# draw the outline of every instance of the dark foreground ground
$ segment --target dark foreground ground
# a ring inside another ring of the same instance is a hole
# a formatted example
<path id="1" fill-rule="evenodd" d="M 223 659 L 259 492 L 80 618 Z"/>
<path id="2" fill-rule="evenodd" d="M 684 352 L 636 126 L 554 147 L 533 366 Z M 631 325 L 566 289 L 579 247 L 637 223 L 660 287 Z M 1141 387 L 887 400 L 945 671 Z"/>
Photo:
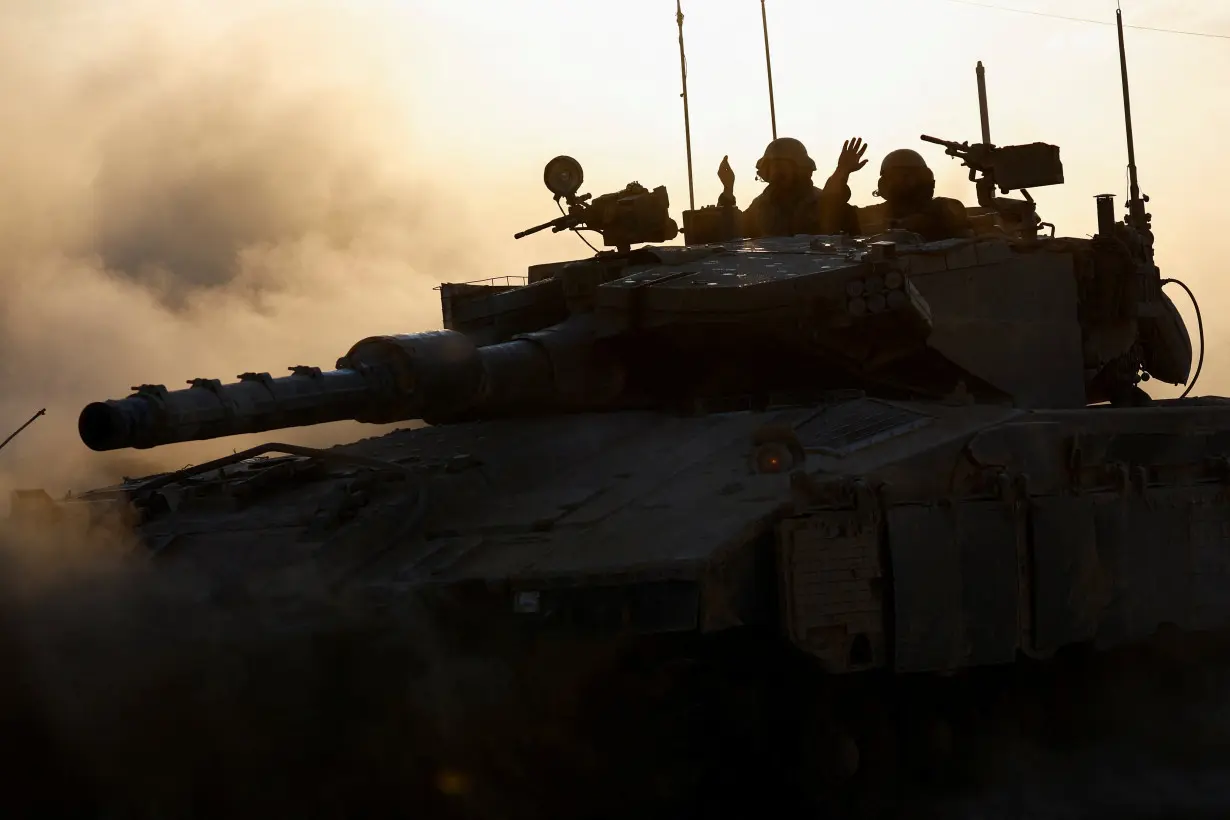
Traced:
<path id="1" fill-rule="evenodd" d="M 954 715 L 949 740 L 922 777 L 879 774 L 848 801 L 821 805 L 786 802 L 800 775 L 789 770 L 798 714 L 776 708 L 789 700 L 789 669 L 767 673 L 760 657 L 735 662 L 736 677 L 757 684 L 716 694 L 713 681 L 730 673 L 704 659 L 704 648 L 668 653 L 668 662 L 611 664 L 613 653 L 578 644 L 506 643 L 503 653 L 480 652 L 466 636 L 447 635 L 411 605 L 374 623 L 361 607 L 202 593 L 189 582 L 168 584 L 128 565 L 56 561 L 55 568 L 8 565 L 0 614 L 0 801 L 3 817 L 194 818 L 231 817 L 587 818 L 845 816 L 944 818 L 1230 818 L 1230 664 L 1221 650 L 1195 652 L 1168 637 L 1147 651 L 1068 659 L 1056 667 L 947 693 Z M 917 694 L 891 700 L 893 719 L 907 724 L 920 708 Z M 890 742 L 873 755 L 919 763 L 909 744 Z M 1012 692 L 985 710 L 972 693 L 1003 684 Z"/>

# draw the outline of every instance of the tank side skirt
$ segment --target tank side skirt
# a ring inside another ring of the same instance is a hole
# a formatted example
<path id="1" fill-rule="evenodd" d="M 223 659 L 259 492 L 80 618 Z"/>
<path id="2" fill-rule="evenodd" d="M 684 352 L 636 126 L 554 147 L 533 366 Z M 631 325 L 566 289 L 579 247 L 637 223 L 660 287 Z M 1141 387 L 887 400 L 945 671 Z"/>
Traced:
<path id="1" fill-rule="evenodd" d="M 1168 624 L 1190 632 L 1230 628 L 1230 505 L 1226 490 L 1230 471 L 1208 446 L 1221 435 L 1176 435 L 1159 451 L 1157 437 L 1123 433 L 1101 442 L 1069 436 L 1064 443 L 1075 456 L 1062 479 L 1033 482 L 1044 492 L 1030 495 L 1028 477 L 1003 470 L 999 497 L 890 503 L 881 509 L 882 495 L 867 509 L 816 509 L 778 525 L 782 628 L 791 641 L 836 674 L 883 667 L 898 673 L 950 671 L 968 667 L 1012 663 L 1020 653 L 1043 658 L 1066 646 L 1087 643 L 1106 648 L 1143 641 Z M 869 524 L 882 515 L 883 527 Z M 1141 440 L 1152 445 L 1138 453 Z"/>

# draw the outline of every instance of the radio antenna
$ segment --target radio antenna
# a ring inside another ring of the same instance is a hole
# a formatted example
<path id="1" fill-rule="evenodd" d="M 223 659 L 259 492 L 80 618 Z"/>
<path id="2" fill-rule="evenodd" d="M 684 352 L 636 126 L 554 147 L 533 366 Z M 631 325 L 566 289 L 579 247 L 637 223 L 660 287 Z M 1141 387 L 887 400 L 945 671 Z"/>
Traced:
<path id="1" fill-rule="evenodd" d="M 7 445 L 31 424 L 37 419 L 47 413 L 44 407 L 37 412 L 27 421 L 20 427 L 1 442 L 0 443 L 0 449 L 2 449 Z"/>
<path id="2" fill-rule="evenodd" d="M 677 0 L 677 12 L 676 17 L 679 35 L 678 36 L 681 66 L 682 92 L 681 96 L 683 101 L 687 162 L 689 197 L 689 207 L 691 211 L 695 209 L 694 198 L 692 157 L 690 135 L 690 123 L 687 90 L 687 72 L 683 33 L 684 16 L 681 9 L 681 0 Z"/>
<path id="3" fill-rule="evenodd" d="M 1143 231 L 1149 228 L 1147 215 L 1144 210 L 1144 203 L 1140 195 L 1134 151 L 1134 143 L 1130 104 L 1129 87 L 1124 37 L 1124 32 L 1121 8 L 1117 7 L 1116 13 L 1123 99 L 1125 119 L 1129 176 L 1128 221 L 1134 228 Z"/>
<path id="4" fill-rule="evenodd" d="M 775 116 L 775 109 L 772 74 L 768 30 L 767 27 L 767 15 L 765 5 L 765 0 L 760 0 L 762 15 L 762 25 L 764 38 L 770 109 L 772 138 L 776 140 L 777 136 Z"/>

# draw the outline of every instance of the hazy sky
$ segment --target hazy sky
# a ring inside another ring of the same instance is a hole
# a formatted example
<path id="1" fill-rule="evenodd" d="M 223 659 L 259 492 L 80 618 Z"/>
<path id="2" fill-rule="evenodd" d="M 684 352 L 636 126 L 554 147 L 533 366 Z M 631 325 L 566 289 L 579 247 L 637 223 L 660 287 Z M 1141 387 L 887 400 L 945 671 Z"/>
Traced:
<path id="1" fill-rule="evenodd" d="M 439 327 L 438 283 L 522 272 L 527 264 L 589 254 L 572 234 L 511 235 L 558 213 L 540 179 L 544 162 L 570 153 L 586 167 L 586 190 L 597 195 L 636 182 L 668 186 L 676 219 L 688 201 L 674 0 L 331 0 L 36 0 L 0 0 L 0 169 L 7 193 L 0 205 L 0 346 L 0 428 L 13 428 L 41 405 L 49 414 L 0 457 L 0 472 L 49 475 L 108 463 L 76 441 L 76 414 L 90 400 L 123 396 L 130 385 L 184 380 L 332 362 L 362 336 Z M 869 165 L 851 180 L 856 204 L 870 204 L 881 157 L 899 146 L 920 149 L 938 175 L 938 193 L 975 200 L 963 168 L 917 136 L 974 141 L 979 135 L 974 63 L 986 65 L 993 141 L 1000 144 L 1043 141 L 1061 145 L 1067 184 L 1032 192 L 1061 235 L 1084 236 L 1095 230 L 1094 195 L 1126 190 L 1126 156 L 1113 1 L 1004 0 L 1005 7 L 1104 20 L 1109 26 L 1071 22 L 938 0 L 768 0 L 779 135 L 800 137 L 827 176 L 845 137 L 867 140 Z M 1224 277 L 1223 197 L 1230 184 L 1223 139 L 1230 130 L 1230 40 L 1129 29 L 1127 37 L 1140 180 L 1154 216 L 1162 274 L 1186 280 L 1201 300 L 1211 349 L 1197 393 L 1230 393 Z M 771 136 L 759 0 L 685 0 L 684 7 L 697 204 L 716 200 L 718 161 L 729 154 L 743 205 L 758 192 L 753 165 Z M 1230 35 L 1230 3 L 1125 0 L 1126 23 Z M 254 442 L 229 440 L 142 455 L 183 463 Z M 331 426 L 281 436 L 326 441 L 341 434 Z M 1182 292 L 1174 300 L 1191 317 Z"/>
<path id="2" fill-rule="evenodd" d="M 1094 195 L 1108 191 L 1126 199 L 1126 153 L 1113 1 L 1100 0 L 1013 0 L 1002 7 L 1106 21 L 1103 26 L 935 0 L 768 0 L 778 134 L 803 138 L 824 175 L 831 169 L 844 138 L 858 135 L 869 141 L 869 165 L 851 182 L 856 203 L 869 204 L 881 156 L 898 146 L 920 149 L 938 175 L 938 193 L 975 200 L 960 163 L 917 139 L 921 133 L 959 141 L 980 137 L 974 67 L 979 59 L 986 66 L 992 140 L 1001 144 L 1043 141 L 1060 145 L 1067 183 L 1033 192 L 1043 216 L 1063 234 L 1083 237 L 1095 229 Z M 625 0 L 617 5 L 562 0 L 493 3 L 481 0 L 406 0 L 396 5 L 404 19 L 421 20 L 416 60 L 432 81 L 409 81 L 423 145 L 463 175 L 480 168 L 511 184 L 523 181 L 525 198 L 541 190 L 540 165 L 556 153 L 572 154 L 587 168 L 586 189 L 604 193 L 631 181 L 667 185 L 677 210 L 688 204 L 677 34 L 672 0 Z M 1230 181 L 1224 137 L 1230 130 L 1230 40 L 1129 29 L 1126 33 L 1138 169 L 1143 192 L 1150 194 L 1162 275 L 1184 279 L 1201 298 L 1211 347 L 1200 389 L 1230 391 L 1230 364 L 1217 355 L 1228 330 L 1216 318 L 1226 310 L 1221 280 L 1230 248 L 1220 244 L 1223 203 Z M 714 169 L 728 153 L 738 176 L 736 192 L 744 205 L 758 191 L 753 164 L 771 135 L 759 2 L 755 0 L 692 0 L 683 4 L 697 204 L 713 202 L 720 189 Z M 1230 34 L 1230 5 L 1210 0 L 1129 0 L 1123 3 L 1126 24 Z M 573 236 L 537 237 L 507 244 L 516 259 L 584 250 Z M 521 226 L 492 216 L 498 239 Z M 1174 299 L 1197 331 L 1186 297 L 1175 288 Z"/>

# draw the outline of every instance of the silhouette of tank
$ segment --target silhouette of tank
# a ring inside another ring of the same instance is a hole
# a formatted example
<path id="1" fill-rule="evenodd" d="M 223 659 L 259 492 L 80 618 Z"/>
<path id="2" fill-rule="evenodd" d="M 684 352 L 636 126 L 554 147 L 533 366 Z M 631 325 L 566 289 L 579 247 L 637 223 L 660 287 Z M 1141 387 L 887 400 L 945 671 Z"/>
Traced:
<path id="1" fill-rule="evenodd" d="M 531 266 L 526 284 L 470 283 L 441 286 L 444 331 L 362 339 L 328 371 L 297 365 L 287 377 L 245 372 L 235 384 L 197 378 L 181 391 L 145 384 L 127 398 L 89 404 L 79 418 L 80 439 L 95 451 L 150 447 L 348 419 L 376 423 L 424 420 L 428 425 L 324 450 L 273 443 L 214 461 L 80 495 L 62 504 L 122 508 L 152 558 L 201 563 L 252 595 L 271 594 L 306 565 L 375 620 L 411 600 L 424 602 L 457 652 L 503 652 L 523 660 L 553 641 L 593 674 L 582 689 L 601 707 L 569 718 L 624 783 L 590 814 L 630 810 L 637 765 L 661 774 L 668 759 L 702 768 L 699 792 L 721 809 L 739 805 L 726 790 L 760 772 L 782 776 L 812 798 L 871 801 L 892 796 L 884 781 L 935 759 L 935 752 L 990 726 L 988 698 L 1074 646 L 1104 649 L 1141 643 L 1166 625 L 1195 632 L 1228 628 L 1230 409 L 1223 398 L 1148 399 L 1139 382 L 1188 383 L 1193 357 L 1187 330 L 1154 265 L 1149 217 L 1135 193 L 1126 220 L 1116 221 L 1110 196 L 1097 197 L 1098 233 L 1091 238 L 1055 237 L 1029 200 L 994 199 L 990 192 L 1063 182 L 1056 147 L 968 145 L 923 138 L 965 161 L 979 176 L 978 236 L 930 243 L 901 231 L 872 236 L 728 237 L 731 215 L 721 207 L 684 212 L 686 245 L 659 245 L 678 236 L 665 189 L 636 185 L 591 201 L 578 195 L 583 169 L 567 156 L 546 165 L 545 184 L 570 210 L 534 230 L 592 229 L 612 248 L 585 259 Z M 573 745 L 554 759 L 557 792 L 585 793 L 596 759 Z M 648 741 L 622 746 L 638 697 L 658 705 Z M 700 727 L 662 706 L 670 692 L 710 711 Z M 665 743 L 671 732 L 701 739 L 702 754 Z M 537 680 L 542 689 L 576 679 L 562 673 Z"/>

